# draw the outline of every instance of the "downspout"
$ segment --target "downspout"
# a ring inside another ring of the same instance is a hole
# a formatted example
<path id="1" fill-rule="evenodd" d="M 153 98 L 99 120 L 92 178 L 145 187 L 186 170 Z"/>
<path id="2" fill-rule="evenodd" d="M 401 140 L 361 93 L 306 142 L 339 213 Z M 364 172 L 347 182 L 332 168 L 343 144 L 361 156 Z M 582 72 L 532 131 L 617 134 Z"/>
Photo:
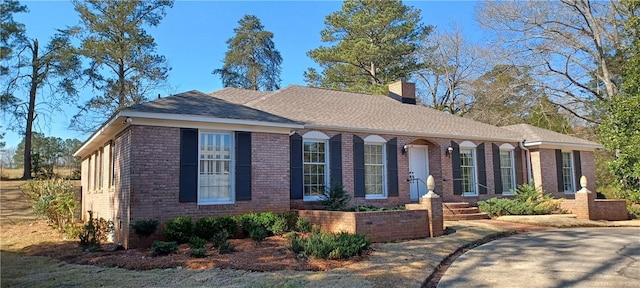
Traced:
<path id="1" fill-rule="evenodd" d="M 525 150 L 526 158 L 527 180 L 528 179 L 528 184 L 532 184 L 532 174 L 530 152 L 528 148 L 524 147 L 524 142 L 525 144 L 526 139 L 520 142 L 519 143 L 519 147 L 524 150 Z"/>

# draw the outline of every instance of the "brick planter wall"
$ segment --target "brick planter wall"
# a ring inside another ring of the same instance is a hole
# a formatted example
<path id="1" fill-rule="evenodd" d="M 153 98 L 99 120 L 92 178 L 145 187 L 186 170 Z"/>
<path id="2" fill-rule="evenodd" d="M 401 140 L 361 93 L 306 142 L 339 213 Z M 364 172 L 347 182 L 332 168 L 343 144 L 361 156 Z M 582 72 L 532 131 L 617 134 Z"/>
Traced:
<path id="1" fill-rule="evenodd" d="M 628 216 L 626 206 L 626 201 L 624 200 L 595 199 L 595 203 L 594 220 L 608 220 L 612 221 L 623 220 L 628 220 Z"/>
<path id="2" fill-rule="evenodd" d="M 313 210 L 299 210 L 297 215 L 309 219 L 312 224 L 320 225 L 325 232 L 337 232 L 344 231 L 349 233 L 366 235 L 373 242 L 384 242 L 429 237 L 429 226 L 426 210 L 410 210 L 367 212 L 349 212 L 335 211 Z"/>
<path id="3" fill-rule="evenodd" d="M 589 220 L 607 220 L 611 221 L 628 220 L 625 200 L 605 199 L 595 199 L 592 207 L 590 213 L 587 211 L 588 215 L 590 215 Z M 561 205 L 561 208 L 572 214 L 578 215 L 580 213 L 586 214 L 581 210 L 586 210 L 586 203 L 579 203 L 572 199 L 564 199 Z"/>

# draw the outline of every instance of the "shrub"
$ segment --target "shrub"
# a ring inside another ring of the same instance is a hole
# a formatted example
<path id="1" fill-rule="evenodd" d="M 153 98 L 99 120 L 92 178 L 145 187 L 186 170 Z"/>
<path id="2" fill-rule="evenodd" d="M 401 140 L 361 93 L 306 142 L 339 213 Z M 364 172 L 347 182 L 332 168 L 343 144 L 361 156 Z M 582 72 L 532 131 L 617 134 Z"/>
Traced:
<path id="1" fill-rule="evenodd" d="M 229 233 L 225 230 L 221 230 L 214 234 L 210 239 L 214 247 L 219 247 L 225 243 L 229 237 Z"/>
<path id="2" fill-rule="evenodd" d="M 311 231 L 311 224 L 309 220 L 305 218 L 301 217 L 299 217 L 296 222 L 295 225 L 296 231 L 307 233 Z"/>
<path id="3" fill-rule="evenodd" d="M 640 206 L 628 205 L 627 206 L 627 212 L 630 219 L 640 219 Z"/>
<path id="4" fill-rule="evenodd" d="M 324 208 L 331 211 L 337 211 L 344 210 L 349 202 L 351 197 L 343 188 L 342 184 L 338 183 L 332 183 L 331 188 L 328 190 L 324 194 L 320 196 L 320 201 Z"/>
<path id="5" fill-rule="evenodd" d="M 205 239 L 209 239 L 214 236 L 218 232 L 224 230 L 228 232 L 231 235 L 235 235 L 237 228 L 237 224 L 236 220 L 232 217 L 228 216 L 224 216 L 220 217 L 205 217 L 200 219 L 195 223 L 194 230 L 194 234 L 199 237 Z"/>
<path id="6" fill-rule="evenodd" d="M 281 235 L 290 230 L 287 221 L 287 219 L 281 216 L 277 215 L 274 222 L 269 229 L 273 235 Z"/>
<path id="7" fill-rule="evenodd" d="M 192 236 L 189 240 L 189 245 L 191 249 L 205 248 L 204 247 L 206 243 L 206 240 L 196 236 Z"/>
<path id="8" fill-rule="evenodd" d="M 114 227 L 113 221 L 108 221 L 102 218 L 97 219 L 93 217 L 93 211 L 88 211 L 89 219 L 87 223 L 83 226 L 79 236 L 80 244 L 81 247 L 90 249 L 91 250 L 99 250 L 101 243 L 107 240 L 109 234 L 113 231 Z"/>
<path id="9" fill-rule="evenodd" d="M 218 252 L 221 254 L 226 254 L 234 251 L 235 247 L 233 244 L 227 241 L 226 241 L 222 243 L 221 243 L 218 248 Z"/>
<path id="10" fill-rule="evenodd" d="M 249 233 L 249 237 L 253 240 L 259 242 L 260 242 L 266 239 L 269 235 L 269 231 L 265 228 L 262 226 L 254 226 L 248 231 Z"/>
<path id="11" fill-rule="evenodd" d="M 203 258 L 207 256 L 207 252 L 205 248 L 191 248 L 190 251 L 190 256 L 196 258 Z"/>
<path id="12" fill-rule="evenodd" d="M 500 198 L 502 199 L 493 198 L 483 201 L 478 201 L 479 210 L 493 217 L 495 216 L 510 215 L 538 215 L 555 213 L 560 211 L 561 200 L 552 199 L 550 195 L 546 192 L 537 190 L 533 185 L 525 184 L 517 187 L 517 190 L 511 191 L 515 193 L 515 199 Z"/>
<path id="13" fill-rule="evenodd" d="M 163 241 L 154 241 L 153 245 L 152 246 L 152 251 L 153 255 L 168 255 L 178 250 L 178 243 L 174 241 L 167 242 Z"/>
<path id="14" fill-rule="evenodd" d="M 278 217 L 285 219 L 287 228 L 285 232 L 291 231 L 295 230 L 297 220 L 299 219 L 298 214 L 294 211 L 288 211 L 286 212 L 282 212 L 276 215 Z"/>
<path id="15" fill-rule="evenodd" d="M 140 236 L 147 237 L 151 235 L 156 232 L 159 223 L 158 220 L 152 219 L 141 219 L 131 224 L 131 226 L 136 234 Z"/>
<path id="16" fill-rule="evenodd" d="M 267 237 L 273 235 L 278 235 L 290 230 L 288 223 L 289 220 L 282 214 L 276 215 L 270 212 L 259 213 L 261 214 L 252 213 L 248 213 L 237 217 L 237 220 L 245 235 L 247 235 L 254 240 L 261 241 Z"/>
<path id="17" fill-rule="evenodd" d="M 358 205 L 358 206 L 348 209 L 348 211 L 359 212 L 380 211 L 389 211 L 404 210 L 406 209 L 404 205 L 400 205 L 391 207 L 378 207 L 371 205 Z"/>
<path id="18" fill-rule="evenodd" d="M 343 259 L 357 255 L 361 255 L 363 251 L 369 248 L 370 242 L 365 236 L 357 234 L 349 234 L 345 232 L 342 232 L 337 234 L 331 233 L 312 233 L 306 238 L 302 238 L 296 235 L 292 236 L 291 241 L 290 249 L 296 253 L 312 257 L 326 259 Z"/>
<path id="19" fill-rule="evenodd" d="M 28 198 L 33 201 L 32 209 L 37 216 L 45 217 L 50 225 L 60 233 L 67 232 L 67 234 L 72 234 L 76 224 L 75 213 L 79 203 L 75 196 L 75 192 L 72 182 L 60 179 L 49 179 L 47 180 L 35 180 L 29 181 L 20 188 Z"/>
<path id="20" fill-rule="evenodd" d="M 169 220 L 165 223 L 164 235 L 171 241 L 175 241 L 178 243 L 187 243 L 192 235 L 192 229 L 193 225 L 191 217 L 186 217 L 182 216 Z"/>

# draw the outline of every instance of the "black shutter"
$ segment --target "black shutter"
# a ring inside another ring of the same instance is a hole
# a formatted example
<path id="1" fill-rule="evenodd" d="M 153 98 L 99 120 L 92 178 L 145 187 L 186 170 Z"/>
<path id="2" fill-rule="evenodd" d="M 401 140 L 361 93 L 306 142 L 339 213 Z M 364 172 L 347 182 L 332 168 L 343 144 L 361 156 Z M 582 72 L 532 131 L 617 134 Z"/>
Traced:
<path id="1" fill-rule="evenodd" d="M 479 194 L 487 194 L 487 189 L 486 185 L 487 183 L 486 179 L 485 146 L 483 142 L 476 147 L 477 158 L 478 172 L 478 184 Z"/>
<path id="2" fill-rule="evenodd" d="M 387 177 L 387 182 L 388 196 L 395 197 L 399 196 L 398 178 L 397 157 L 397 138 L 392 138 L 386 143 Z"/>
<path id="3" fill-rule="evenodd" d="M 331 137 L 329 142 L 330 144 L 329 150 L 330 156 L 330 181 L 331 185 L 338 184 L 342 184 L 342 153 L 341 138 L 341 134 L 338 134 L 332 137 Z"/>
<path id="4" fill-rule="evenodd" d="M 522 150 L 518 145 L 514 150 L 514 158 L 516 185 L 520 185 L 525 184 L 523 174 L 523 165 Z"/>
<path id="5" fill-rule="evenodd" d="M 580 151 L 576 151 L 574 150 L 572 154 L 573 154 L 574 175 L 575 186 L 575 190 L 577 191 L 581 189 L 580 183 L 580 179 L 582 175 L 581 166 L 581 158 Z"/>
<path id="6" fill-rule="evenodd" d="M 557 180 L 557 184 L 558 192 L 564 192 L 563 172 L 562 169 L 562 152 L 560 149 L 556 149 L 555 151 Z"/>
<path id="7" fill-rule="evenodd" d="M 500 156 L 500 151 L 499 147 L 495 144 L 492 144 L 492 156 L 493 162 L 494 182 L 495 194 L 500 194 L 503 192 L 503 188 L 501 175 Z"/>
<path id="8" fill-rule="evenodd" d="M 354 197 L 365 197 L 365 178 L 364 155 L 364 140 L 356 135 L 353 135 L 353 154 L 354 176 Z"/>
<path id="9" fill-rule="evenodd" d="M 460 150 L 459 145 L 455 142 L 451 140 L 451 147 L 453 148 L 453 152 L 451 154 L 452 168 L 453 180 L 454 195 L 462 195 L 462 184 L 460 162 Z"/>
<path id="10" fill-rule="evenodd" d="M 180 128 L 180 161 L 179 184 L 179 202 L 197 202 L 198 152 L 198 129 Z"/>
<path id="11" fill-rule="evenodd" d="M 290 136 L 290 199 L 303 199 L 303 163 L 302 140 L 302 136 L 297 133 Z"/>
<path id="12" fill-rule="evenodd" d="M 236 139 L 236 147 L 235 180 L 236 200 L 240 201 L 247 200 L 251 200 L 252 178 L 252 173 L 251 169 L 252 163 L 252 141 L 251 132 L 243 132 L 239 131 L 235 133 Z"/>

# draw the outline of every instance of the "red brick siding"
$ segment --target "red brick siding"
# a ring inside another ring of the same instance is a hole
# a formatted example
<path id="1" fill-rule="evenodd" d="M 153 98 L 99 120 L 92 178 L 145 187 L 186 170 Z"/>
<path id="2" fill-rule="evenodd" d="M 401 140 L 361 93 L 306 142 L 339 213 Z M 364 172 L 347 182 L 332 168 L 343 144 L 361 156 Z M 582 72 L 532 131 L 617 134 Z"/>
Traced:
<path id="1" fill-rule="evenodd" d="M 399 196 L 385 199 L 368 199 L 361 197 L 353 197 L 348 206 L 363 205 L 392 206 L 410 203 L 410 185 L 407 181 L 409 173 L 409 156 L 400 152 L 405 144 L 428 145 L 429 173 L 435 178 L 435 192 L 442 197 L 444 202 L 453 202 L 464 201 L 475 203 L 479 200 L 484 200 L 494 197 L 501 197 L 501 191 L 496 195 L 494 186 L 493 163 L 492 158 L 493 152 L 491 148 L 492 142 L 470 141 L 477 145 L 485 142 L 485 159 L 487 175 L 488 193 L 473 197 L 464 197 L 453 194 L 453 190 L 451 158 L 445 153 L 452 139 L 458 143 L 469 140 L 457 139 L 429 138 L 376 134 L 353 133 L 327 130 L 296 130 L 301 136 L 310 131 L 319 131 L 331 137 L 337 134 L 342 134 L 342 167 L 344 189 L 353 196 L 354 187 L 353 178 L 353 134 L 363 138 L 372 135 L 377 135 L 389 140 L 395 137 L 397 138 Z M 313 209 L 321 207 L 318 202 L 298 200 L 291 200 L 291 207 L 297 209 Z M 523 179 L 527 179 L 524 151 L 521 156 L 523 160 Z M 508 143 L 515 147 L 519 143 Z M 496 145 L 500 146 L 504 143 L 499 141 Z"/>
<path id="2" fill-rule="evenodd" d="M 289 158 L 282 155 L 288 155 L 289 139 L 287 134 L 252 133 L 252 201 L 237 201 L 233 204 L 209 205 L 199 205 L 195 203 L 179 203 L 179 172 L 180 128 L 145 126 L 134 126 L 133 131 L 132 169 L 131 222 L 147 218 L 157 219 L 162 223 L 166 220 L 180 216 L 190 216 L 196 219 L 207 216 L 235 215 L 244 213 L 270 211 L 277 212 L 289 210 Z M 133 235 L 130 240 L 138 240 Z"/>
<path id="3" fill-rule="evenodd" d="M 314 210 L 298 210 L 299 216 L 309 219 L 311 223 L 316 224 L 321 226 L 323 231 L 332 232 L 337 232 L 344 231 L 350 233 L 356 233 L 366 235 L 372 242 L 386 242 L 398 240 L 412 239 L 428 237 L 429 233 L 427 210 L 384 211 L 376 212 L 345 212 Z"/>

